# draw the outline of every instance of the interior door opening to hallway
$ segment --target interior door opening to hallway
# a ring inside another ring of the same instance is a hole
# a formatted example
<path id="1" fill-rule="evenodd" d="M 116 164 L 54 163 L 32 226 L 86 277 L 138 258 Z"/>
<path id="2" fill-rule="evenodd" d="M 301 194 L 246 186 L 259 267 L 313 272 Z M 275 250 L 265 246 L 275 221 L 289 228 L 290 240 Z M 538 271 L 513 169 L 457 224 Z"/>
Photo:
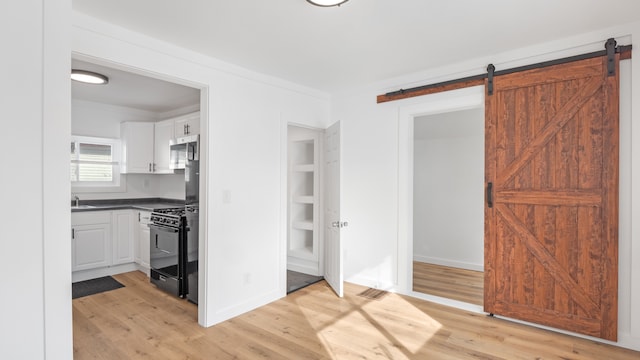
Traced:
<path id="1" fill-rule="evenodd" d="M 413 125 L 413 156 L 413 291 L 478 305 L 482 305 L 483 295 L 483 224 L 484 134 L 484 112 L 482 107 L 415 117 Z"/>

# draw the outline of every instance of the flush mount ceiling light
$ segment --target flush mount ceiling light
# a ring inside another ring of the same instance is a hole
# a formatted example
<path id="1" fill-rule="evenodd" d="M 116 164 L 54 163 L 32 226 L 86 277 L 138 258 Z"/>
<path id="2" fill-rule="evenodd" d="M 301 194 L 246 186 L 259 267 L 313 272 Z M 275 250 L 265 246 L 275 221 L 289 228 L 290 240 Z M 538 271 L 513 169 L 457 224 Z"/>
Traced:
<path id="1" fill-rule="evenodd" d="M 344 3 L 348 1 L 349 0 L 308 0 L 306 1 L 314 5 L 322 7 L 328 7 L 339 6 Z"/>
<path id="2" fill-rule="evenodd" d="M 72 69 L 71 74 L 71 79 L 79 82 L 91 84 L 104 85 L 108 83 L 108 77 L 101 74 L 89 71 L 74 69 Z"/>

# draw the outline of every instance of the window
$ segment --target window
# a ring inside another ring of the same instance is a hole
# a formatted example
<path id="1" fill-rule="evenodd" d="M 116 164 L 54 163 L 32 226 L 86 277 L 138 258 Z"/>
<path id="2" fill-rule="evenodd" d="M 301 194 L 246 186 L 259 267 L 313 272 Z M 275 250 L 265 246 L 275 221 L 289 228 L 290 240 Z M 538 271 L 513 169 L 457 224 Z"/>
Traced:
<path id="1" fill-rule="evenodd" d="M 72 187 L 120 187 L 119 155 L 120 151 L 120 141 L 117 139 L 72 136 L 71 149 L 71 183 Z"/>

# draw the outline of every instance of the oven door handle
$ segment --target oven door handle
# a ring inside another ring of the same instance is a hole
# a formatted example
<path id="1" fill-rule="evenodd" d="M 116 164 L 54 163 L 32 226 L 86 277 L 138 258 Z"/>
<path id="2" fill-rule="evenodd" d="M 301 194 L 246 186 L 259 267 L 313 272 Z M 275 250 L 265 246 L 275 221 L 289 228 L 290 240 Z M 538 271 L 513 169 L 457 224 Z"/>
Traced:
<path id="1" fill-rule="evenodd" d="M 179 232 L 179 229 L 172 227 L 155 224 L 148 224 L 148 227 L 152 229 L 154 229 L 165 232 L 175 233 Z"/>

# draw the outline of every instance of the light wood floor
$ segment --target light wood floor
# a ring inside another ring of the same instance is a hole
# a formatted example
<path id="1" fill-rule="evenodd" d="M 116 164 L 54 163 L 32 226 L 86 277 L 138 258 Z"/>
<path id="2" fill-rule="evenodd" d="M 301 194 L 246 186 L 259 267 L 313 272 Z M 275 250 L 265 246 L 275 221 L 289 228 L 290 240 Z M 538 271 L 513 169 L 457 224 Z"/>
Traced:
<path id="1" fill-rule="evenodd" d="M 640 359 L 640 353 L 492 318 L 390 293 L 375 301 L 358 295 L 365 287 L 345 283 L 345 298 L 337 298 L 323 280 L 270 304 L 210 328 L 201 328 L 196 323 L 196 307 L 186 301 L 166 296 L 149 284 L 144 273 L 134 272 L 114 276 L 127 287 L 112 291 L 73 300 L 74 346 L 74 359 L 437 359 Z"/>
<path id="2" fill-rule="evenodd" d="M 413 290 L 419 292 L 465 302 L 482 306 L 483 302 L 484 273 L 482 272 L 443 266 L 414 261 L 413 264 Z"/>

